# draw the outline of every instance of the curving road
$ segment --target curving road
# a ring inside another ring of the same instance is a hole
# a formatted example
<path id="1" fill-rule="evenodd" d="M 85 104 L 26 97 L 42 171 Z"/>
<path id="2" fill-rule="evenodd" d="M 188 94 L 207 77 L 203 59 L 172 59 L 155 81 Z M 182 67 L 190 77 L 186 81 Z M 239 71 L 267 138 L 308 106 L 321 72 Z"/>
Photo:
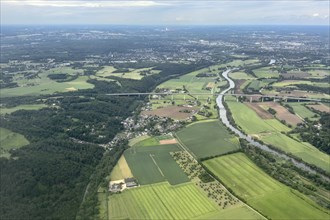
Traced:
<path id="1" fill-rule="evenodd" d="M 216 102 L 219 108 L 219 115 L 221 120 L 226 126 L 240 137 L 246 140 L 251 144 L 254 146 L 271 153 L 275 155 L 279 156 L 287 160 L 291 160 L 296 166 L 302 169 L 314 174 L 318 172 L 307 166 L 303 163 L 299 162 L 283 153 L 280 153 L 272 149 L 267 146 L 255 141 L 249 136 L 244 134 L 233 126 L 230 123 L 227 117 L 227 112 L 223 104 L 223 100 L 224 94 L 235 87 L 235 84 L 233 80 L 229 78 L 228 74 L 233 70 L 229 69 L 222 73 L 222 75 L 229 83 L 229 87 L 220 93 L 220 95 L 216 98 Z M 330 179 L 322 175 L 325 179 L 329 180 Z"/>

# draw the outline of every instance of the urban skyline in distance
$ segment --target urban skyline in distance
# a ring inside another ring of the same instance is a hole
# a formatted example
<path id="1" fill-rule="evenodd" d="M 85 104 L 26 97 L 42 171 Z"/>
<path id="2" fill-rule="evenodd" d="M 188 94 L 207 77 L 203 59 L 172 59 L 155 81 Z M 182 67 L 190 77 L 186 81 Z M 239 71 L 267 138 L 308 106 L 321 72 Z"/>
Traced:
<path id="1" fill-rule="evenodd" d="M 198 1 L 189 0 L 181 1 L 164 1 L 160 0 L 132 1 L 116 1 L 112 0 L 108 1 L 86 1 L 82 0 L 78 1 L 29 0 L 5 0 L 1 2 L 1 25 L 21 24 L 62 25 L 77 24 L 124 25 L 329 25 L 329 9 L 330 5 L 329 1 L 318 0 L 300 1 L 274 1 L 270 0 L 262 1 L 237 0 L 233 1 L 214 0 Z"/>

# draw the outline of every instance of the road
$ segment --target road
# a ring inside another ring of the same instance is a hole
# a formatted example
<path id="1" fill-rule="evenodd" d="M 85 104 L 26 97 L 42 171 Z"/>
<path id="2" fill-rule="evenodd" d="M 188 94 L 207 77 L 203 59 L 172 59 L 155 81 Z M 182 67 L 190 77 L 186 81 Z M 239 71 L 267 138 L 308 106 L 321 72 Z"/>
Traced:
<path id="1" fill-rule="evenodd" d="M 272 149 L 267 146 L 255 141 L 249 136 L 244 134 L 233 126 L 230 123 L 227 117 L 227 112 L 223 104 L 224 93 L 225 94 L 226 93 L 235 87 L 235 84 L 233 80 L 229 78 L 228 74 L 232 71 L 229 69 L 222 73 L 222 75 L 229 83 L 229 87 L 220 93 L 220 95 L 216 98 L 216 102 L 219 108 L 219 115 L 221 120 L 226 126 L 240 137 L 246 140 L 251 144 L 254 146 L 266 151 L 283 158 L 291 161 L 298 167 L 309 172 L 314 174 L 317 173 L 316 171 L 305 164 L 298 161 L 290 157 L 283 153 L 278 152 Z M 325 179 L 329 180 L 329 178 L 320 174 Z"/>

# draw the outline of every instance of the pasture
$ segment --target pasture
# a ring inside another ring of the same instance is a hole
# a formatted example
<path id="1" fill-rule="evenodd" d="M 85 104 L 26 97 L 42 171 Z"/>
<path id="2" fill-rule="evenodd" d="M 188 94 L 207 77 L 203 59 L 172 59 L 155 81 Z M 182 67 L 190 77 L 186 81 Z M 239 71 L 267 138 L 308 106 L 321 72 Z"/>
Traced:
<path id="1" fill-rule="evenodd" d="M 109 198 L 109 219 L 190 219 L 207 214 L 217 213 L 218 211 L 216 204 L 211 201 L 192 183 L 181 184 L 176 186 L 170 186 L 166 181 L 161 183 L 144 186 L 124 191 L 120 194 L 111 195 Z"/>
<path id="2" fill-rule="evenodd" d="M 311 200 L 302 194 L 282 184 L 269 176 L 265 173 L 251 161 L 242 153 L 236 153 L 205 161 L 204 163 L 210 171 L 223 181 L 225 185 L 231 189 L 236 194 L 247 201 L 247 203 L 264 215 L 272 219 L 329 219 L 329 214 Z"/>
<path id="3" fill-rule="evenodd" d="M 114 76 L 124 78 L 132 79 L 136 80 L 140 80 L 144 77 L 148 75 L 158 74 L 161 71 L 157 70 L 153 70 L 153 68 L 152 67 L 146 68 L 134 69 L 130 68 L 129 67 L 128 72 L 117 73 L 114 71 L 118 70 L 114 67 L 112 66 L 105 66 L 95 74 L 98 77 L 105 78 L 110 76 Z"/>
<path id="4" fill-rule="evenodd" d="M 225 126 L 221 124 L 218 120 L 214 120 L 203 122 L 203 121 L 191 124 L 177 132 L 176 135 L 181 143 L 194 155 L 198 158 L 203 158 L 222 154 L 230 152 L 239 149 L 239 143 L 237 138 L 229 133 Z"/>
<path id="5" fill-rule="evenodd" d="M 8 108 L 0 107 L 0 115 L 9 114 L 18 110 L 39 110 L 39 109 L 47 107 L 47 105 L 43 104 L 28 104 L 26 105 L 20 105 L 10 108 Z"/>
<path id="6" fill-rule="evenodd" d="M 254 73 L 257 77 L 258 78 L 278 78 L 279 76 L 279 72 L 275 69 L 272 67 L 261 67 L 263 68 L 254 69 L 253 71 Z"/>
<path id="7" fill-rule="evenodd" d="M 23 78 L 20 74 L 15 75 L 15 82 L 18 82 L 19 87 L 1 89 L 0 92 L 2 97 L 25 96 L 32 95 L 36 95 L 51 94 L 59 92 L 66 92 L 75 91 L 81 89 L 87 89 L 92 88 L 95 86 L 87 82 L 89 76 L 79 76 L 75 79 L 71 81 L 61 82 L 57 82 L 48 78 L 48 74 L 53 74 L 60 73 L 60 69 L 52 69 L 38 74 L 39 77 L 28 79 Z"/>
<path id="8" fill-rule="evenodd" d="M 327 154 L 323 153 L 313 146 L 307 143 L 303 142 L 299 142 L 287 136 L 280 132 L 287 132 L 291 129 L 284 125 L 275 119 L 263 119 L 258 116 L 257 113 L 248 107 L 243 103 L 234 101 L 233 98 L 227 97 L 226 101 L 232 114 L 232 116 L 236 124 L 246 133 L 263 141 L 267 144 L 270 144 L 288 153 L 291 153 L 296 156 L 311 164 L 313 164 L 329 172 L 330 170 L 329 164 L 330 158 Z"/>
<path id="9" fill-rule="evenodd" d="M 235 79 L 255 79 L 255 77 L 251 75 L 248 75 L 248 74 L 244 72 L 239 71 L 237 72 L 233 72 L 229 74 L 230 78 Z"/>
<path id="10" fill-rule="evenodd" d="M 319 116 L 315 113 L 310 110 L 303 105 L 305 103 L 291 102 L 286 103 L 291 106 L 296 114 L 303 119 L 308 118 L 311 120 L 315 120 L 319 119 Z M 317 117 L 314 116 L 316 115 Z"/>
<path id="11" fill-rule="evenodd" d="M 29 144 L 29 141 L 22 135 L 11 131 L 7 129 L 3 128 L 0 127 L 0 157 L 9 157 L 10 155 L 9 150 L 14 149 L 16 149 Z"/>
<path id="12" fill-rule="evenodd" d="M 285 87 L 293 86 L 298 84 L 302 84 L 311 85 L 323 88 L 324 87 L 328 87 L 329 85 L 328 83 L 318 82 L 307 81 L 301 80 L 283 80 L 285 81 L 276 82 L 271 85 L 276 88 Z"/>
<path id="13" fill-rule="evenodd" d="M 263 80 L 257 79 L 259 80 L 252 80 L 250 84 L 247 87 L 247 89 L 252 89 L 250 90 L 258 91 L 262 88 L 266 86 L 275 81 L 277 80 L 273 79 L 261 79 Z"/>
<path id="14" fill-rule="evenodd" d="M 139 184 L 143 185 L 156 183 L 166 181 L 173 185 L 184 183 L 189 181 L 189 180 L 185 173 L 181 169 L 175 161 L 170 154 L 170 152 L 174 152 L 180 150 L 177 145 L 159 145 L 157 146 L 139 146 L 135 145 L 124 152 L 124 155 L 134 177 L 138 180 Z"/>

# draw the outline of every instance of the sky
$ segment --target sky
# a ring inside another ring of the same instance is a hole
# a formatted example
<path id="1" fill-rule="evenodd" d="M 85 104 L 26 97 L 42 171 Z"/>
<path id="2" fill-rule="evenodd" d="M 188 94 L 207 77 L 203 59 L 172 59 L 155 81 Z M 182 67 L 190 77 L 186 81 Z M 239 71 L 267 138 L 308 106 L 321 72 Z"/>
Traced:
<path id="1" fill-rule="evenodd" d="M 91 24 L 110 25 L 114 24 L 133 25 L 262 25 L 266 24 L 271 25 L 329 25 L 329 12 L 330 4 L 328 0 L 288 0 L 290 1 L 279 0 L 275 1 L 271 0 L 230 0 L 232 1 L 219 0 L 128 0 L 124 1 L 118 0 L 101 1 L 95 0 L 88 1 L 84 0 L 74 1 L 68 0 L 64 1 L 52 0 L 0 0 L 1 4 L 1 25 L 12 24 L 48 24 L 52 25 L 57 24 Z"/>

